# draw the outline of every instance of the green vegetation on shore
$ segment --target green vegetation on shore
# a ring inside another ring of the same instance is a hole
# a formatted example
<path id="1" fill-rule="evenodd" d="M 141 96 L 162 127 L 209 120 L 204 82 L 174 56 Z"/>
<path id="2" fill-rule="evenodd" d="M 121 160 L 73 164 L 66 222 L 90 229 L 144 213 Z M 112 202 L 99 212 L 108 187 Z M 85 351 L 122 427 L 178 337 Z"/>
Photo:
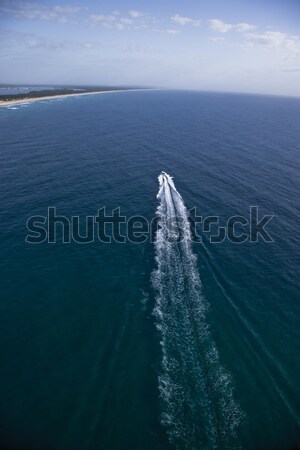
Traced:
<path id="1" fill-rule="evenodd" d="M 127 90 L 136 89 L 136 87 L 127 87 L 119 86 L 121 87 L 112 86 L 94 87 L 88 86 L 90 87 L 74 87 L 51 89 L 37 90 L 33 90 L 25 93 L 9 94 L 0 94 L 0 102 L 10 101 L 14 101 L 30 99 L 45 97 L 67 95 L 74 94 L 98 92 L 110 91 Z"/>

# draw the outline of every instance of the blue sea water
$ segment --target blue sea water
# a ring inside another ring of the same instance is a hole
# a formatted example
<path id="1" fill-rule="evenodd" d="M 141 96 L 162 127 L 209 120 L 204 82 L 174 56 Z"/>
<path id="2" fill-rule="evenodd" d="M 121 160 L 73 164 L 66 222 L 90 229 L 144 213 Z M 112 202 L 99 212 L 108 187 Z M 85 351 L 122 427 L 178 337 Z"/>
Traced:
<path id="1" fill-rule="evenodd" d="M 24 449 L 172 449 L 197 448 L 290 449 L 299 448 L 299 243 L 300 100 L 291 98 L 175 91 L 140 91 L 55 99 L 0 109 L 1 240 L 0 367 L 0 441 L 3 448 Z M 157 211 L 168 216 L 172 209 L 185 215 L 184 205 L 203 216 L 218 215 L 224 223 L 232 215 L 249 216 L 250 205 L 258 206 L 260 218 L 265 214 L 275 215 L 266 228 L 274 242 L 210 243 L 208 233 L 203 233 L 203 244 L 189 242 L 176 252 L 173 247 L 148 240 L 143 243 L 62 243 L 59 226 L 57 243 L 28 244 L 26 222 L 31 215 L 46 215 L 48 206 L 55 206 L 57 213 L 68 217 L 94 215 L 104 205 L 109 213 L 118 206 L 126 216 L 141 215 L 151 220 Z M 158 176 L 163 169 L 173 176 L 178 193 L 169 197 L 167 186 L 158 199 Z"/>

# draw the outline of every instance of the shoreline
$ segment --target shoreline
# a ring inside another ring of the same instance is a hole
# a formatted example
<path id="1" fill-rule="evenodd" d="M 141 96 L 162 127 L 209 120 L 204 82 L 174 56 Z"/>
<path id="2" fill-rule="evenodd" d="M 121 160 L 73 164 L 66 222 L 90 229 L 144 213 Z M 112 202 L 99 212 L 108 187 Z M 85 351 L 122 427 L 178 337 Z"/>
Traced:
<path id="1" fill-rule="evenodd" d="M 103 91 L 85 92 L 65 94 L 61 94 L 41 97 L 32 98 L 28 98 L 4 101 L 0 101 L 0 107 L 6 107 L 13 106 L 19 104 L 30 103 L 38 101 L 63 98 L 88 95 L 103 94 L 104 94 L 116 92 L 148 91 L 153 90 L 157 90 L 155 89 L 146 89 L 140 88 L 142 89 L 125 89 L 111 90 Z"/>

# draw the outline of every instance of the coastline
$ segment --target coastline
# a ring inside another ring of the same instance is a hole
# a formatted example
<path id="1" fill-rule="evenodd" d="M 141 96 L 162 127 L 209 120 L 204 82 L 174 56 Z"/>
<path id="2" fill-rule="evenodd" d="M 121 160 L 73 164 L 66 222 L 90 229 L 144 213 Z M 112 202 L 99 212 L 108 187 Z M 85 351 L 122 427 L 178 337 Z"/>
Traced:
<path id="1" fill-rule="evenodd" d="M 146 89 L 140 88 L 142 89 L 125 89 L 111 90 L 103 91 L 85 92 L 65 94 L 61 94 L 41 97 L 32 98 L 28 98 L 13 100 L 4 101 L 0 101 L 0 107 L 4 107 L 13 106 L 19 104 L 30 103 L 38 101 L 63 98 L 69 97 L 89 95 L 102 94 L 104 94 L 116 92 L 126 92 L 152 90 L 157 90 L 155 89 Z"/>

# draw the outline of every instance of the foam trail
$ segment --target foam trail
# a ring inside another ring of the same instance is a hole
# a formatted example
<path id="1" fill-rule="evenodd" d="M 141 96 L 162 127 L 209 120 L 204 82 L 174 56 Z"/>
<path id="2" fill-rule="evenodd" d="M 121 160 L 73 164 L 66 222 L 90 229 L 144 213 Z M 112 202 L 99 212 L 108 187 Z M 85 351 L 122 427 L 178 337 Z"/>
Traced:
<path id="1" fill-rule="evenodd" d="M 160 201 L 157 211 L 160 225 L 156 235 L 155 245 L 157 268 L 153 274 L 153 283 L 157 293 L 156 304 L 154 312 L 161 335 L 162 359 L 162 373 L 159 378 L 159 387 L 162 404 L 162 423 L 166 426 L 170 441 L 177 449 L 184 450 L 231 447 L 235 444 L 235 431 L 242 414 L 234 398 L 231 378 L 221 366 L 217 349 L 212 339 L 205 317 L 207 305 L 201 293 L 201 283 L 196 265 L 196 258 L 192 251 L 190 229 L 186 207 L 171 178 L 167 173 L 163 172 L 158 176 L 160 187 L 157 197 Z"/>

